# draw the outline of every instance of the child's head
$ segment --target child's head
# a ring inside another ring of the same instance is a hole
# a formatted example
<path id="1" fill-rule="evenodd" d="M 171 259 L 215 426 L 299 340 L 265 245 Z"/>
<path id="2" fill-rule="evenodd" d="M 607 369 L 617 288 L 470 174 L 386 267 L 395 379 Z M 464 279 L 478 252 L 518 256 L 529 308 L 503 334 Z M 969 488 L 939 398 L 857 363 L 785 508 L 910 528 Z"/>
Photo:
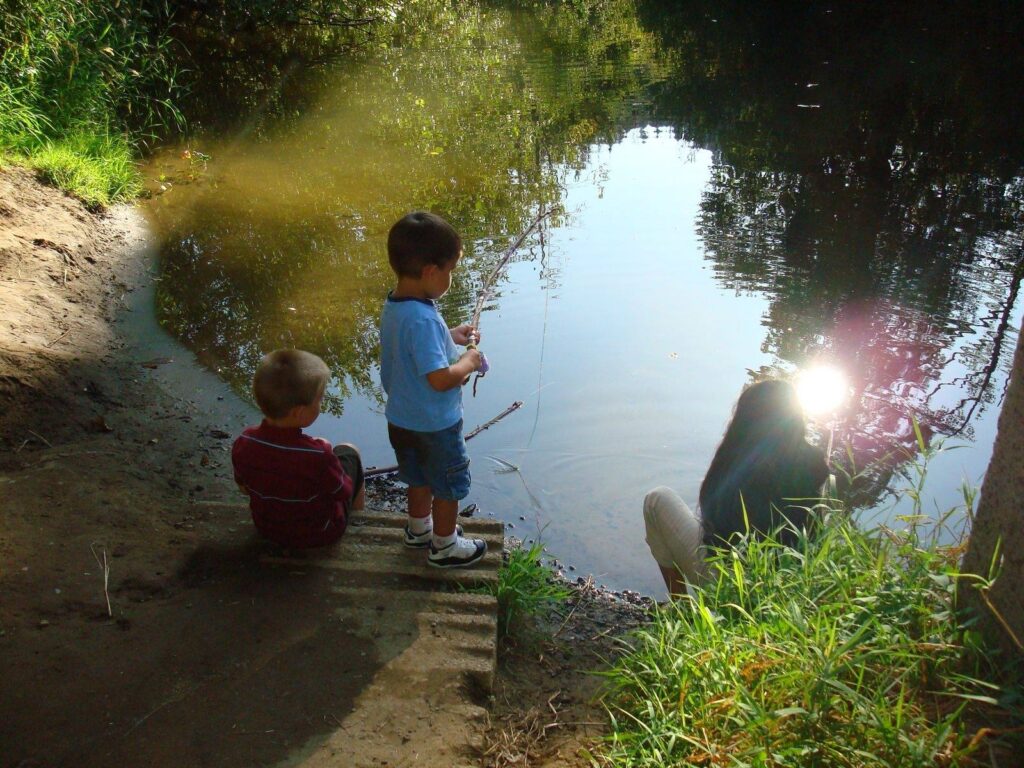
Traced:
<path id="1" fill-rule="evenodd" d="M 770 379 L 757 382 L 747 387 L 739 397 L 729 429 L 740 433 L 745 441 L 768 438 L 775 444 L 790 444 L 804 439 L 806 425 L 804 413 L 795 388 L 790 382 L 779 379 Z"/>
<path id="2" fill-rule="evenodd" d="M 700 493 L 702 508 L 706 504 L 713 493 L 725 490 L 727 496 L 745 483 L 752 483 L 751 477 L 760 478 L 758 482 L 769 484 L 777 480 L 776 469 L 797 457 L 801 446 L 805 446 L 806 421 L 795 387 L 786 380 L 763 380 L 748 386 L 741 394 L 736 404 L 733 416 L 715 453 L 702 485 Z"/>
<path id="3" fill-rule="evenodd" d="M 744 389 L 737 401 L 733 415 L 713 460 L 713 466 L 717 463 L 728 466 L 760 463 L 763 459 L 782 458 L 790 449 L 804 442 L 806 426 L 805 417 L 794 386 L 790 382 L 779 379 L 769 379 L 754 383 Z"/>
<path id="4" fill-rule="evenodd" d="M 418 279 L 422 277 L 424 268 L 431 265 L 439 270 L 452 266 L 462 253 L 461 238 L 452 226 L 441 217 L 428 212 L 417 211 L 408 214 L 394 224 L 389 232 L 387 244 L 390 265 L 398 276 Z"/>
<path id="5" fill-rule="evenodd" d="M 322 359 L 312 353 L 293 349 L 278 349 L 264 356 L 256 370 L 253 382 L 253 390 L 258 406 L 266 417 L 273 419 L 287 418 L 297 408 L 310 409 L 313 418 L 319 410 L 319 403 L 324 393 L 329 376 L 329 369 Z M 316 411 L 311 410 L 316 404 Z"/>

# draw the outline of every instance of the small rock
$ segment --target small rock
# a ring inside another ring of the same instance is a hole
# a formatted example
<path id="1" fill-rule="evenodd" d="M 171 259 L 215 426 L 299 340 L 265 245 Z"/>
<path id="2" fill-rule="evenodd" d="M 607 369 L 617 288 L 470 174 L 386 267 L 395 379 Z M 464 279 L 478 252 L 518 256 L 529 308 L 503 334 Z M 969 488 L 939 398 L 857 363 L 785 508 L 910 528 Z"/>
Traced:
<path id="1" fill-rule="evenodd" d="M 38 622 L 38 628 L 43 628 L 48 627 L 51 623 L 47 620 L 43 619 Z"/>

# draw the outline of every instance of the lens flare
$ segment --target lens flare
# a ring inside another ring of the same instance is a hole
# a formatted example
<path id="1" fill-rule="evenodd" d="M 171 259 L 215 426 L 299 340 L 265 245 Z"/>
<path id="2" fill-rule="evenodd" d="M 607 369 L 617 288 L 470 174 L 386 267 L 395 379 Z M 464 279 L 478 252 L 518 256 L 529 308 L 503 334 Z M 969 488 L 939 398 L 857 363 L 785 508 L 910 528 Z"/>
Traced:
<path id="1" fill-rule="evenodd" d="M 842 371 L 832 366 L 820 365 L 800 372 L 795 379 L 797 394 L 805 413 L 811 417 L 830 415 L 840 408 L 848 396 L 849 386 Z"/>

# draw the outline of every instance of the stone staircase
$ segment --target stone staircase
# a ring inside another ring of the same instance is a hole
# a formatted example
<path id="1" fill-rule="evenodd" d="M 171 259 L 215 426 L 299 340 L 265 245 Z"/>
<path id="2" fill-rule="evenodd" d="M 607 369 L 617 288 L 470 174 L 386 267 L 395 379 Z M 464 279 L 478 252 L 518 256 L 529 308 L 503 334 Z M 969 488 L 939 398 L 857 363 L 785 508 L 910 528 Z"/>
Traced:
<path id="1" fill-rule="evenodd" d="M 261 562 L 269 568 L 321 569 L 330 575 L 329 611 L 353 631 L 353 648 L 371 647 L 379 669 L 334 734 L 316 744 L 300 766 L 353 766 L 475 765 L 487 716 L 484 707 L 493 687 L 496 664 L 497 606 L 493 596 L 466 590 L 496 582 L 504 548 L 504 524 L 494 520 L 459 519 L 467 535 L 485 539 L 489 553 L 473 568 L 444 570 L 427 566 L 425 551 L 403 548 L 405 515 L 368 511 L 354 516 L 340 546 L 324 554 L 301 557 L 265 556 Z"/>

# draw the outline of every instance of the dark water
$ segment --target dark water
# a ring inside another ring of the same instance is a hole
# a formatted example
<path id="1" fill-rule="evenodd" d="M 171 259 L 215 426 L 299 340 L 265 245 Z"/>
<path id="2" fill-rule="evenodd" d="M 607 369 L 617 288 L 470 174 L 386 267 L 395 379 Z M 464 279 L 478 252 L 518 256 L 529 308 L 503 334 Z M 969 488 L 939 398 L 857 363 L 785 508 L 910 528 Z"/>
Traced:
<path id="1" fill-rule="evenodd" d="M 157 154 L 146 173 L 165 189 L 148 207 L 161 244 L 160 322 L 242 393 L 261 354 L 291 344 L 318 352 L 335 371 L 329 407 L 312 431 L 359 444 L 369 464 L 391 464 L 376 368 L 376 321 L 391 279 L 383 244 L 389 225 L 407 210 L 426 207 L 448 217 L 464 235 L 467 256 L 442 310 L 452 324 L 467 319 L 482 279 L 510 241 L 543 208 L 559 211 L 520 250 L 480 323 L 493 370 L 466 399 L 466 426 L 483 422 L 517 399 L 526 407 L 470 443 L 476 501 L 527 539 L 540 534 L 559 558 L 613 586 L 660 592 L 639 524 L 640 499 L 653 484 L 672 484 L 691 502 L 741 386 L 766 371 L 790 374 L 825 363 L 843 370 L 850 392 L 844 407 L 816 421 L 815 433 L 850 451 L 861 474 L 853 495 L 869 516 L 892 518 L 887 490 L 925 445 L 964 444 L 931 461 L 926 488 L 929 509 L 939 513 L 957 504 L 963 479 L 977 483 L 985 469 L 1022 312 L 1018 294 L 1024 272 L 1020 20 L 1010 6 L 942 4 L 695 4 L 667 13 L 662 3 L 608 1 L 525 11 L 505 3 L 424 4 L 361 35 L 339 54 L 322 40 L 282 40 L 227 62 L 214 58 L 192 111 L 198 129 L 191 139 Z"/>

